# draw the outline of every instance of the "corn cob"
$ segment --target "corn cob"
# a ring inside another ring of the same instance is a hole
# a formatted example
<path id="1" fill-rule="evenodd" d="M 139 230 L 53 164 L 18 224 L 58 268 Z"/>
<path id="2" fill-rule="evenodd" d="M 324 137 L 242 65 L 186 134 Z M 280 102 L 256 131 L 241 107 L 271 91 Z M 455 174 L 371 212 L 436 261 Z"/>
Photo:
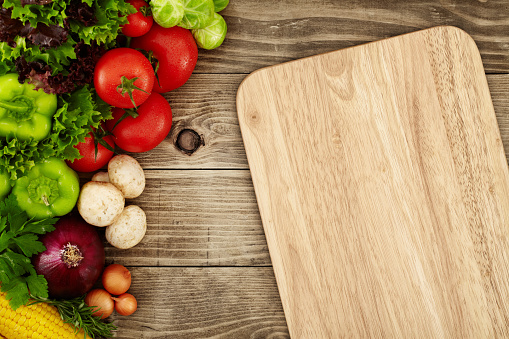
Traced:
<path id="1" fill-rule="evenodd" d="M 22 306 L 13 311 L 5 297 L 6 293 L 0 292 L 0 336 L 9 339 L 27 339 L 38 338 L 42 339 L 67 338 L 75 338 L 84 339 L 84 334 L 82 330 L 76 334 L 72 326 L 64 322 L 56 308 L 45 303 L 40 303 L 29 306 Z"/>

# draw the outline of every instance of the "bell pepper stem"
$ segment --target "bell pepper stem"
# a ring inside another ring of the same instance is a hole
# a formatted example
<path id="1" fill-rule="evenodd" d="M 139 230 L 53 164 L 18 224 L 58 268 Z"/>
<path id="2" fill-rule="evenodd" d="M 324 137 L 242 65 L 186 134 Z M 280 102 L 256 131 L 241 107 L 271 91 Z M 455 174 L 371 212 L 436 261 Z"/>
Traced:
<path id="1" fill-rule="evenodd" d="M 46 206 L 49 206 L 50 204 L 47 197 L 45 196 L 47 195 L 42 195 L 41 200 L 42 198 L 42 200 Z"/>
<path id="2" fill-rule="evenodd" d="M 22 100 L 24 101 L 9 101 L 11 102 L 0 101 L 0 107 L 12 111 L 20 113 L 28 112 L 31 108 L 26 101 Z"/>

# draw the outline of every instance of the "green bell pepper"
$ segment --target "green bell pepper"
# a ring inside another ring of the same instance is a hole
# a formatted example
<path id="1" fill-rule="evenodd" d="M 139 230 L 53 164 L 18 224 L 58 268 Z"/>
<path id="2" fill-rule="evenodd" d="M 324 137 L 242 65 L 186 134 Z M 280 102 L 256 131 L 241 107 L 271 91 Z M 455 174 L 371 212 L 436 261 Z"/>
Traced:
<path id="1" fill-rule="evenodd" d="M 79 193 L 79 180 L 78 175 L 61 160 L 57 158 L 49 158 L 37 164 L 25 175 L 17 180 L 12 190 L 12 194 L 16 196 L 19 207 L 27 212 L 28 216 L 37 219 L 41 219 L 49 217 L 65 215 L 73 209 L 78 199 Z"/>
<path id="2" fill-rule="evenodd" d="M 31 139 L 38 141 L 44 139 L 49 133 L 51 128 L 52 118 L 57 109 L 57 96 L 54 94 L 49 94 L 40 89 L 35 91 L 35 85 L 27 83 L 21 84 L 18 81 L 18 75 L 14 73 L 8 73 L 0 77 L 0 136 L 5 137 L 15 137 L 23 141 Z"/>

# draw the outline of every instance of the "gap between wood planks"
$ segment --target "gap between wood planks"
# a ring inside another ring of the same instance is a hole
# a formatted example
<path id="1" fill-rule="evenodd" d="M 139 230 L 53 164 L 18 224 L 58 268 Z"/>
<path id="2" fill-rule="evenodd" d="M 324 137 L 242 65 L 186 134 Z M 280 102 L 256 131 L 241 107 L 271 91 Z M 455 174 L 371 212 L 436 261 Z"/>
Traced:
<path id="1" fill-rule="evenodd" d="M 134 268 L 198 268 L 202 269 L 215 268 L 224 268 L 228 269 L 235 268 L 250 268 L 254 269 L 265 268 L 271 268 L 274 266 L 266 264 L 253 266 L 254 265 L 159 265 L 161 266 L 153 265 L 129 265 L 125 265 L 126 269 L 131 267 Z"/>

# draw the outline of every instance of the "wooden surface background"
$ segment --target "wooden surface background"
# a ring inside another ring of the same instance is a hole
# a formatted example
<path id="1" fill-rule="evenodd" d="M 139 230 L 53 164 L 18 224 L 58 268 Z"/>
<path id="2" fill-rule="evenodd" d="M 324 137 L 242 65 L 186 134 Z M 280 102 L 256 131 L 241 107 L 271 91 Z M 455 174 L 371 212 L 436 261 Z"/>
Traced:
<path id="1" fill-rule="evenodd" d="M 134 155 L 144 167 L 147 178 L 147 190 L 131 203 L 140 205 L 147 212 L 148 230 L 143 241 L 133 249 L 123 250 L 106 247 L 107 262 L 124 264 L 133 271 L 133 283 L 130 292 L 138 298 L 138 311 L 130 317 L 114 316 L 110 317 L 118 327 L 117 338 L 219 338 L 223 339 L 262 338 L 281 339 L 289 336 L 268 252 L 238 123 L 235 103 L 237 88 L 246 75 L 259 68 L 307 56 L 335 50 L 439 25 L 453 25 L 461 28 L 472 36 L 480 49 L 506 153 L 509 149 L 509 0 L 349 0 L 232 0 L 222 13 L 228 25 L 228 34 L 223 46 L 213 51 L 200 50 L 198 64 L 190 80 L 182 88 L 166 94 L 174 113 L 174 125 L 167 139 L 151 152 Z M 179 132 L 187 127 L 202 135 L 205 144 L 189 157 L 174 147 Z"/>

